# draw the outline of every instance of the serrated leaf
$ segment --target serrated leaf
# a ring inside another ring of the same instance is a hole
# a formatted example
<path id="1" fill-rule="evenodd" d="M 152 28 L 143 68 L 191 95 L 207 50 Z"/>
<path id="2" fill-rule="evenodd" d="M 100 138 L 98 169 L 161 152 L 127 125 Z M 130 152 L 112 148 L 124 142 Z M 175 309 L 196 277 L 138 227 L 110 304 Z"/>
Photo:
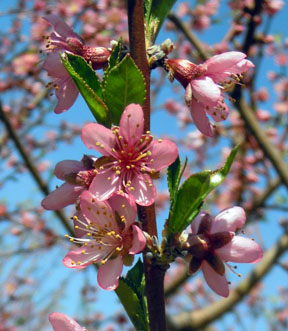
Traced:
<path id="1" fill-rule="evenodd" d="M 120 61 L 120 58 L 122 46 L 122 40 L 121 38 L 115 47 L 114 47 L 108 60 L 108 64 L 107 68 L 104 73 L 102 84 L 102 86 L 105 86 L 107 77 L 112 68 L 117 65 Z"/>
<path id="2" fill-rule="evenodd" d="M 170 199 L 172 199 L 174 196 L 175 189 L 176 189 L 179 176 L 181 168 L 181 164 L 179 156 L 178 156 L 176 160 L 168 167 L 167 174 L 168 186 L 170 195 Z"/>
<path id="3" fill-rule="evenodd" d="M 69 73 L 76 85 L 96 120 L 101 124 L 108 126 L 110 125 L 109 115 L 109 111 L 106 105 L 103 100 L 103 95 L 101 85 L 98 77 L 95 73 L 91 66 L 80 56 L 66 53 L 65 56 L 61 56 L 62 62 L 66 69 Z"/>
<path id="4" fill-rule="evenodd" d="M 221 168 L 213 172 L 210 177 L 210 191 L 211 191 L 215 188 L 222 183 L 228 174 L 235 158 L 239 148 L 239 145 L 236 145 L 232 150 L 227 159 L 224 166 Z"/>
<path id="5" fill-rule="evenodd" d="M 189 220 L 194 213 L 199 210 L 209 188 L 210 177 L 211 171 L 204 171 L 199 173 L 198 173 L 191 176 L 183 183 L 177 193 L 174 208 L 170 219 L 168 225 L 168 234 L 174 233 L 178 233 L 184 230 L 189 224 Z"/>
<path id="6" fill-rule="evenodd" d="M 144 273 L 144 267 L 142 261 L 139 259 L 137 263 L 135 264 L 133 268 L 129 270 L 125 278 L 125 282 L 126 280 L 136 292 L 141 285 Z"/>
<path id="7" fill-rule="evenodd" d="M 146 24 L 148 30 L 146 33 L 148 32 L 149 36 L 148 35 L 149 41 L 149 45 L 153 44 L 156 38 L 165 19 L 173 6 L 176 2 L 178 0 L 145 0 L 144 4 Z"/>
<path id="8" fill-rule="evenodd" d="M 144 295 L 144 269 L 143 264 L 140 259 L 138 261 L 132 269 L 130 269 L 125 278 L 121 277 L 119 280 L 119 285 L 116 291 L 118 296 L 128 315 L 136 329 L 137 330 L 149 331 L 148 320 L 148 313 L 147 309 L 146 298 Z"/>
<path id="9" fill-rule="evenodd" d="M 140 104 L 141 105 L 144 103 L 146 91 L 145 90 L 145 81 L 143 75 L 139 69 L 134 62 L 128 53 L 121 62 L 113 68 L 110 71 L 107 75 L 105 82 L 104 91 L 104 99 L 112 115 L 114 124 L 118 125 L 122 114 L 126 106 L 132 103 Z"/>
<path id="10" fill-rule="evenodd" d="M 179 190 L 176 194 L 174 206 L 170 212 L 170 216 L 168 224 L 168 235 L 182 232 L 192 221 L 199 212 L 204 200 L 210 192 L 223 182 L 228 174 L 237 153 L 239 146 L 236 146 L 231 152 L 223 167 L 215 171 L 206 170 L 191 176 L 182 184 Z"/>

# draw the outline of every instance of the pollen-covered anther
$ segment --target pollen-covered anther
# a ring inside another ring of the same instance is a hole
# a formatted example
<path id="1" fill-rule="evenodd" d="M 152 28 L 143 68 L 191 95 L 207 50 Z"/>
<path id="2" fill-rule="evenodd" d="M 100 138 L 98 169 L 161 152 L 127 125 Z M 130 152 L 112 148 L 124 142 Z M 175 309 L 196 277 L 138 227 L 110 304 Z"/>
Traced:
<path id="1" fill-rule="evenodd" d="M 130 170 L 131 167 L 128 165 L 127 164 L 126 169 Z"/>
<path id="2" fill-rule="evenodd" d="M 122 204 L 121 207 L 124 208 L 127 206 L 124 204 Z"/>
<path id="3" fill-rule="evenodd" d="M 75 229 L 79 229 L 79 226 L 77 225 L 74 226 Z"/>
<path id="4" fill-rule="evenodd" d="M 111 177 L 108 177 L 107 180 L 110 181 L 111 181 Z"/>
<path id="5" fill-rule="evenodd" d="M 96 146 L 100 146 L 101 143 L 100 142 L 96 142 Z"/>
<path id="6" fill-rule="evenodd" d="M 162 139 L 158 139 L 158 141 L 160 144 L 163 140 Z"/>
<path id="7" fill-rule="evenodd" d="M 118 170 L 117 169 L 115 173 L 118 175 L 120 175 L 122 173 Z"/>
<path id="8" fill-rule="evenodd" d="M 64 235 L 65 238 L 69 238 L 69 235 L 67 234 Z"/>
<path id="9" fill-rule="evenodd" d="M 116 251 L 119 251 L 117 252 L 121 251 L 121 247 L 116 247 Z"/>
<path id="10" fill-rule="evenodd" d="M 85 254 L 85 250 L 83 250 L 82 249 L 81 254 Z"/>

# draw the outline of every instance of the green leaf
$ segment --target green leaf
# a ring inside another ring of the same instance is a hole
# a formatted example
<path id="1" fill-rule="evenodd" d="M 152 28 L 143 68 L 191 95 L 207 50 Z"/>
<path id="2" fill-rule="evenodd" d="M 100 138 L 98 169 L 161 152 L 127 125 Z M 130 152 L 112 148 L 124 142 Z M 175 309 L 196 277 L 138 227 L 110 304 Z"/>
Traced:
<path id="1" fill-rule="evenodd" d="M 61 57 L 62 62 L 66 69 L 69 73 L 87 104 L 93 115 L 97 121 L 101 124 L 108 126 L 110 125 L 109 115 L 109 111 L 106 105 L 103 100 L 103 95 L 101 85 L 98 77 L 95 73 L 91 66 L 80 56 L 67 53 Z"/>
<path id="2" fill-rule="evenodd" d="M 117 65 L 112 68 L 107 75 L 105 80 L 104 93 L 104 99 L 112 115 L 114 124 L 118 125 L 122 114 L 126 106 L 132 103 L 140 104 L 141 105 L 144 103 L 146 91 L 145 88 L 145 81 L 143 75 L 134 62 L 128 53 L 121 62 Z"/>
<path id="3" fill-rule="evenodd" d="M 114 47 L 108 60 L 108 66 L 104 73 L 103 81 L 102 82 L 102 86 L 105 86 L 107 77 L 112 68 L 117 65 L 120 61 L 120 58 L 122 46 L 122 39 L 120 39 L 115 47 Z"/>
<path id="4" fill-rule="evenodd" d="M 146 33 L 146 37 L 148 37 L 148 45 L 152 45 L 154 42 L 166 17 L 177 0 L 145 0 L 144 5 L 146 25 L 147 27 Z"/>
<path id="5" fill-rule="evenodd" d="M 176 192 L 175 202 L 170 211 L 170 216 L 168 224 L 168 235 L 182 232 L 192 221 L 199 212 L 204 200 L 210 192 L 223 182 L 228 174 L 237 153 L 239 146 L 236 146 L 231 152 L 225 163 L 224 167 L 212 172 L 213 171 L 207 170 L 190 176 L 181 186 L 178 192 Z"/>
<path id="6" fill-rule="evenodd" d="M 122 276 L 119 280 L 119 286 L 115 291 L 124 307 L 136 330 L 147 331 L 149 330 L 148 315 L 147 307 L 146 298 L 144 294 L 144 271 L 143 264 L 140 259 L 132 269 L 131 268 L 124 279 Z"/>

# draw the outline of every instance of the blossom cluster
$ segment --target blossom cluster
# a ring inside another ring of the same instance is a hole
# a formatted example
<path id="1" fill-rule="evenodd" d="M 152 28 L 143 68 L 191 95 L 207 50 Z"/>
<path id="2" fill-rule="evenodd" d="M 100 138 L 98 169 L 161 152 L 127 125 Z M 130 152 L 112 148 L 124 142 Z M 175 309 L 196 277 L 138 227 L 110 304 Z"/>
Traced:
<path id="1" fill-rule="evenodd" d="M 103 155 L 99 157 L 85 155 L 81 161 L 67 160 L 59 162 L 55 169 L 55 176 L 65 182 L 42 201 L 43 208 L 50 210 L 57 210 L 72 204 L 76 205 L 76 212 L 73 218 L 76 237 L 66 235 L 71 242 L 82 246 L 69 252 L 63 260 L 64 265 L 70 268 L 82 269 L 91 264 L 99 264 L 97 277 L 100 287 L 106 290 L 113 290 L 117 288 L 124 265 L 131 265 L 134 255 L 144 250 L 147 236 L 141 229 L 141 225 L 135 222 L 137 214 L 137 205 L 150 207 L 156 200 L 156 190 L 152 180 L 158 177 L 159 171 L 172 164 L 178 156 L 178 150 L 175 143 L 167 139 L 155 140 L 149 131 L 144 132 L 144 112 L 139 104 L 130 104 L 124 109 L 118 126 L 114 125 L 109 129 L 100 124 L 88 123 L 81 129 L 81 138 L 86 147 Z M 229 267 L 228 262 L 257 262 L 262 256 L 262 249 L 253 241 L 235 235 L 235 231 L 243 227 L 246 219 L 244 210 L 238 206 L 224 211 L 213 219 L 209 214 L 201 212 L 192 224 L 192 230 L 182 248 L 187 251 L 190 258 L 189 270 L 192 274 L 201 267 L 208 285 L 218 294 L 226 297 L 229 293 L 228 283 L 225 276 L 225 265 Z M 226 119 L 229 111 L 222 94 L 235 84 L 239 83 L 242 74 L 254 66 L 242 52 L 227 52 L 212 57 L 200 66 L 186 60 L 165 58 L 163 62 L 171 80 L 175 78 L 185 87 L 185 100 L 190 109 L 194 123 L 204 135 L 213 136 L 213 129 L 205 113 L 212 116 L 216 122 Z M 101 47 L 86 46 L 78 35 L 56 15 L 49 15 L 44 18 L 55 29 L 47 40 L 47 57 L 43 66 L 54 79 L 58 103 L 55 109 L 56 114 L 65 111 L 73 104 L 78 94 L 78 90 L 69 74 L 60 60 L 59 53 L 69 53 L 81 56 L 95 69 L 106 68 L 111 50 Z"/>

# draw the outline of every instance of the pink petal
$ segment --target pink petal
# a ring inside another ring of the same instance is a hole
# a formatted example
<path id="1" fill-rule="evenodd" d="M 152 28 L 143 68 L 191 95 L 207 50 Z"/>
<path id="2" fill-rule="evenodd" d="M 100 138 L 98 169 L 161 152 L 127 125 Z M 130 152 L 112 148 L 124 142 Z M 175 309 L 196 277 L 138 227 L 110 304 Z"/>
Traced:
<path id="1" fill-rule="evenodd" d="M 191 225 L 192 234 L 197 234 L 199 229 L 199 225 L 200 225 L 203 219 L 203 218 L 208 217 L 211 219 L 211 217 L 209 213 L 202 211 L 201 211 L 192 222 Z"/>
<path id="2" fill-rule="evenodd" d="M 216 107 L 211 108 L 207 109 L 206 110 L 207 113 L 212 116 L 212 117 L 215 122 L 219 122 L 224 120 L 228 117 L 229 113 L 229 109 L 225 102 L 224 103 L 224 99 L 220 100 L 222 99 L 220 98 L 218 103 Z"/>
<path id="3" fill-rule="evenodd" d="M 74 269 L 81 269 L 85 268 L 90 265 L 93 261 L 98 262 L 99 262 L 109 254 L 111 250 L 111 248 L 103 249 L 106 247 L 103 245 L 98 245 L 94 243 L 93 247 L 87 246 L 83 246 L 77 249 L 73 250 L 70 251 L 64 258 L 62 262 L 66 267 Z M 83 251 L 85 251 L 85 254 L 83 254 Z M 101 249 L 98 248 L 101 247 Z"/>
<path id="4" fill-rule="evenodd" d="M 255 263 L 259 261 L 263 256 L 263 250 L 254 240 L 247 238 L 239 236 L 234 236 L 231 242 L 215 251 L 218 256 L 224 261 L 228 261 L 242 263 Z"/>
<path id="5" fill-rule="evenodd" d="M 192 93 L 195 98 L 206 106 L 211 106 L 211 107 L 216 105 L 221 95 L 221 92 L 219 87 L 214 82 L 210 77 L 205 76 L 191 81 Z"/>
<path id="6" fill-rule="evenodd" d="M 204 277 L 209 287 L 220 296 L 227 297 L 229 296 L 229 289 L 227 280 L 225 276 L 226 275 L 221 276 L 212 269 L 208 263 L 204 260 L 201 266 Z"/>
<path id="7" fill-rule="evenodd" d="M 100 202 L 102 201 L 95 200 L 95 196 L 89 191 L 84 191 L 80 197 L 80 207 L 82 212 L 84 216 L 87 220 L 87 222 L 97 223 L 103 230 L 106 226 L 108 228 L 108 224 L 111 223 L 111 226 L 109 226 L 109 229 L 112 229 L 118 232 L 118 226 L 115 220 L 114 216 L 114 212 L 106 201 Z"/>
<path id="8" fill-rule="evenodd" d="M 87 147 L 91 149 L 92 148 L 96 150 L 100 153 L 106 156 L 110 156 L 111 155 L 111 151 L 115 146 L 116 141 L 115 140 L 115 136 L 110 129 L 108 129 L 103 126 L 99 124 L 92 123 L 88 123 L 83 127 L 81 135 L 81 138 L 84 143 Z"/>
<path id="9" fill-rule="evenodd" d="M 80 171 L 85 170 L 84 166 L 83 166 L 82 162 L 73 160 L 64 160 L 59 162 L 58 162 L 55 167 L 54 174 L 55 174 L 57 178 L 64 180 L 65 180 L 65 175 L 72 173 L 77 173 Z"/>
<path id="10" fill-rule="evenodd" d="M 233 72 L 236 73 L 240 74 L 245 72 L 252 68 L 256 67 L 255 66 L 251 61 L 247 60 L 243 60 L 239 62 L 235 67 Z"/>
<path id="11" fill-rule="evenodd" d="M 62 63 L 58 52 L 54 52 L 56 53 L 49 53 L 43 64 L 43 69 L 47 71 L 48 75 L 52 77 L 57 78 L 69 77 L 69 74 L 66 69 Z"/>
<path id="12" fill-rule="evenodd" d="M 65 314 L 54 312 L 49 315 L 49 320 L 52 326 L 54 331 L 84 331 L 84 329 L 74 320 Z"/>
<path id="13" fill-rule="evenodd" d="M 166 167 L 167 167 L 175 161 L 178 155 L 178 150 L 177 145 L 173 142 L 169 140 L 165 139 L 161 140 L 161 139 L 157 141 L 153 141 L 149 147 L 149 152 L 150 150 L 151 154 L 150 160 L 153 160 L 149 166 L 149 168 L 153 169 L 156 171 L 158 171 Z"/>
<path id="14" fill-rule="evenodd" d="M 58 89 L 56 89 L 56 97 L 58 98 L 58 102 L 56 108 L 55 106 L 54 112 L 57 114 L 61 113 L 67 110 L 73 105 L 76 100 L 78 96 L 79 92 L 74 82 L 70 76 L 64 81 L 62 80 L 58 82 L 57 80 L 54 82 L 58 85 Z"/>
<path id="15" fill-rule="evenodd" d="M 213 222 L 211 230 L 211 233 L 226 231 L 236 232 L 236 230 L 241 229 L 242 229 L 246 221 L 246 215 L 244 209 L 240 207 L 236 206 L 233 206 L 235 207 L 225 209 L 216 216 Z"/>
<path id="16" fill-rule="evenodd" d="M 100 266 L 98 271 L 97 278 L 99 286 L 105 290 L 109 290 L 110 291 L 115 290 L 118 286 L 119 280 L 119 276 L 120 278 L 123 268 L 123 263 L 122 256 L 120 255 L 115 258 L 107 261 L 105 264 Z"/>
<path id="17" fill-rule="evenodd" d="M 190 110 L 192 117 L 193 120 L 196 126 L 200 132 L 207 136 L 212 137 L 214 136 L 213 128 L 205 112 L 205 107 L 202 103 L 193 101 L 192 99 Z"/>
<path id="18" fill-rule="evenodd" d="M 82 186 L 77 186 L 73 184 L 68 183 L 64 183 L 59 187 L 55 190 L 50 193 L 47 197 L 42 200 L 41 204 L 44 209 L 49 210 L 56 210 L 61 209 L 71 204 L 74 204 L 81 193 L 85 188 Z"/>
<path id="19" fill-rule="evenodd" d="M 131 181 L 131 186 L 134 187 L 134 191 L 126 189 L 127 193 L 131 195 L 135 198 L 136 203 L 143 206 L 147 206 L 152 204 L 155 200 L 156 196 L 156 190 L 152 182 L 151 178 L 147 175 L 142 175 L 142 174 L 137 176 L 135 175 Z"/>
<path id="20" fill-rule="evenodd" d="M 231 52 L 227 52 L 217 55 L 214 56 L 207 60 L 205 63 L 208 69 L 206 74 L 210 77 L 210 74 L 220 73 L 227 71 L 231 72 L 231 68 L 241 61 L 246 57 L 246 54 L 240 52 L 232 51 Z"/>
<path id="21" fill-rule="evenodd" d="M 96 174 L 98 175 L 94 178 L 89 187 L 89 191 L 94 195 L 97 200 L 103 201 L 109 199 L 119 188 L 119 183 L 120 177 L 114 173 L 116 172 L 111 169 L 108 169 L 108 170 L 102 173 Z M 111 177 L 111 180 L 107 179 Z"/>
<path id="22" fill-rule="evenodd" d="M 133 240 L 131 248 L 129 249 L 129 253 L 132 254 L 136 254 L 140 252 L 145 248 L 146 244 L 146 239 L 143 232 L 138 226 L 134 225 L 132 225 L 133 231 Z"/>
<path id="23" fill-rule="evenodd" d="M 56 15 L 51 14 L 46 16 L 42 18 L 45 19 L 53 28 L 58 35 L 64 37 L 65 39 L 68 37 L 74 37 L 80 39 L 80 37 L 75 33 L 73 31 L 60 17 Z"/>
<path id="24" fill-rule="evenodd" d="M 119 134 L 124 137 L 125 141 L 131 146 L 134 146 L 138 141 L 141 137 L 143 133 L 144 123 L 144 116 L 143 111 L 140 105 L 136 104 L 129 104 L 125 109 L 121 117 L 120 123 Z"/>
<path id="25" fill-rule="evenodd" d="M 129 195 L 125 194 L 125 195 L 114 194 L 108 201 L 113 211 L 115 211 L 118 213 L 120 217 L 123 215 L 126 221 L 125 226 L 126 230 L 127 229 L 131 226 L 130 225 L 134 223 L 137 215 L 137 208 L 134 199 L 132 199 Z"/>

